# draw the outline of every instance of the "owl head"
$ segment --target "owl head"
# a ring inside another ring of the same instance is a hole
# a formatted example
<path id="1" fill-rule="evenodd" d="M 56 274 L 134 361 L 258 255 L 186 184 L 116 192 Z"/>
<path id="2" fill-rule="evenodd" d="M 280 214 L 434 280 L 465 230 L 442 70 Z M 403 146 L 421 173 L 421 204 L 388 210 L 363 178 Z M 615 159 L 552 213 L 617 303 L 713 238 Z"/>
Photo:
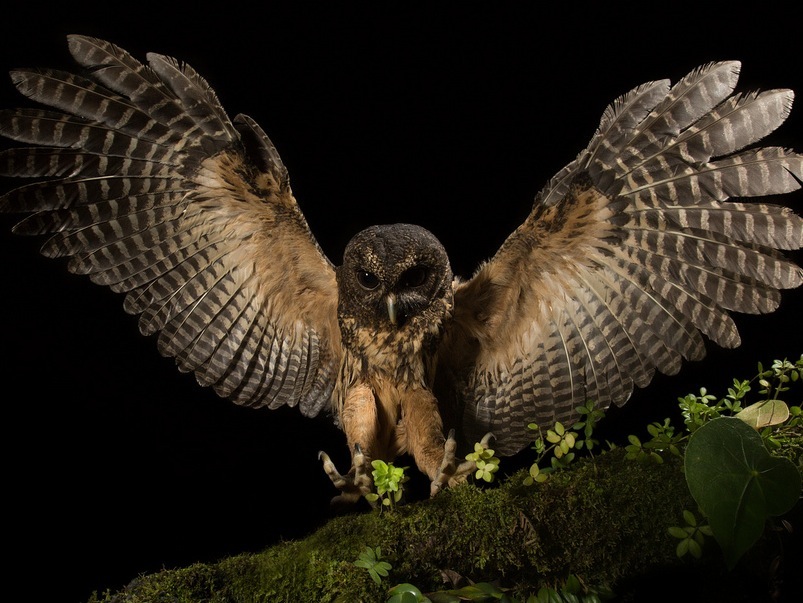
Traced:
<path id="1" fill-rule="evenodd" d="M 452 291 L 451 284 L 453 276 L 445 249 L 432 233 L 421 227 L 405 224 L 371 226 L 352 238 L 346 247 L 342 264 L 337 271 L 339 298 L 338 308 L 340 317 L 352 319 L 357 327 L 389 329 L 403 329 L 417 320 L 438 319 L 443 312 L 444 301 L 450 308 Z"/>

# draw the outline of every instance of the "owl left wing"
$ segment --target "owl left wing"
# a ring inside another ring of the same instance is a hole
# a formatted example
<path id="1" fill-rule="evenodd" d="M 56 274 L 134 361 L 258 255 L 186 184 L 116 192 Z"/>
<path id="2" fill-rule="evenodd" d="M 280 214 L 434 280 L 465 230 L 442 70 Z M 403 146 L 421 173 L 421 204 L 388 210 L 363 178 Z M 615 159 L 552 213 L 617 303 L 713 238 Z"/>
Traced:
<path id="1" fill-rule="evenodd" d="M 609 105 L 590 144 L 539 193 L 528 218 L 470 280 L 458 286 L 455 293 L 455 324 L 446 337 L 440 364 L 458 382 L 456 394 L 461 401 L 463 430 L 470 442 L 490 431 L 497 437 L 493 447 L 503 454 L 513 454 L 531 442 L 530 421 L 546 426 L 571 417 L 575 408 L 590 398 L 603 407 L 626 402 L 635 386 L 646 387 L 656 370 L 672 375 L 679 370 L 683 358 L 698 359 L 706 354 L 702 333 L 723 347 L 739 346 L 739 334 L 727 310 L 751 313 L 771 312 L 779 305 L 779 289 L 798 287 L 803 281 L 803 271 L 776 251 L 803 246 L 803 220 L 786 208 L 764 203 L 725 202 L 730 198 L 786 193 L 801 188 L 803 156 L 778 148 L 745 148 L 777 128 L 789 114 L 793 95 L 788 89 L 732 96 L 740 66 L 735 61 L 702 66 L 671 87 L 667 81 L 647 82 Z"/>
<path id="2" fill-rule="evenodd" d="M 56 110 L 26 109 L 3 111 L 0 117 L 0 135 L 34 146 L 5 150 L 0 157 L 0 170 L 6 176 L 37 179 L 0 197 L 0 211 L 31 214 L 15 227 L 15 233 L 49 236 L 41 251 L 47 257 L 70 257 L 68 269 L 125 294 L 124 309 L 140 316 L 140 331 L 146 335 L 157 334 L 160 353 L 174 357 L 181 371 L 193 371 L 200 383 L 239 404 L 251 406 L 297 406 L 304 415 L 314 415 L 328 406 L 339 364 L 340 337 L 336 322 L 337 293 L 334 269 L 317 244 L 291 192 L 286 169 L 266 134 L 245 115 L 230 121 L 207 82 L 188 65 L 151 53 L 146 66 L 112 43 L 83 36 L 69 36 L 69 49 L 87 75 L 37 69 L 15 70 L 11 78 L 23 94 Z"/>

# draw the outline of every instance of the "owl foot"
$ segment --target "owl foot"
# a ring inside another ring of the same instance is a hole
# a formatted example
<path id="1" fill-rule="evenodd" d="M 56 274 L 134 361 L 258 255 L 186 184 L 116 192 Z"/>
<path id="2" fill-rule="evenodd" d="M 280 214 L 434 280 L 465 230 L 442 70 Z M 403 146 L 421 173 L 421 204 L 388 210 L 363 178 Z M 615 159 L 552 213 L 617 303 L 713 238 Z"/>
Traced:
<path id="1" fill-rule="evenodd" d="M 458 464 L 455 454 L 457 448 L 457 444 L 454 434 L 454 428 L 449 432 L 444 449 L 444 457 L 438 472 L 432 481 L 431 485 L 430 496 L 434 496 L 447 486 L 454 486 L 466 480 L 467 476 L 476 470 L 476 463 L 473 461 L 464 461 Z M 483 448 L 487 449 L 493 434 L 489 432 L 482 439 L 480 443 Z"/>
<path id="2" fill-rule="evenodd" d="M 333 497 L 331 501 L 332 506 L 343 507 L 355 504 L 361 497 L 371 492 L 373 483 L 369 469 L 369 462 L 358 445 L 356 443 L 352 457 L 352 468 L 345 476 L 340 474 L 328 455 L 323 451 L 319 451 L 319 458 L 323 463 L 324 470 L 331 480 L 333 484 L 342 493 L 337 496 Z"/>

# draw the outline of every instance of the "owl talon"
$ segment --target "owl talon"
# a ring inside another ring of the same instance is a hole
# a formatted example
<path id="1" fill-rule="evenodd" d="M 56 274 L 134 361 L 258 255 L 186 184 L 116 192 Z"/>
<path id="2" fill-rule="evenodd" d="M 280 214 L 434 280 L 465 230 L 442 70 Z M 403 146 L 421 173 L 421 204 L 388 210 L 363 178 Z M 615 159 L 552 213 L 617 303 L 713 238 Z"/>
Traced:
<path id="1" fill-rule="evenodd" d="M 344 475 L 340 474 L 328 455 L 323 451 L 319 451 L 319 459 L 323 464 L 323 468 L 335 487 L 342 493 L 332 498 L 331 506 L 342 507 L 352 505 L 365 495 L 371 492 L 372 486 L 372 478 L 368 470 L 369 462 L 357 443 L 352 456 L 352 466 L 348 474 Z"/>
<path id="2" fill-rule="evenodd" d="M 476 470 L 476 463 L 473 461 L 464 461 L 458 464 L 455 453 L 456 453 L 457 445 L 454 435 L 454 428 L 449 432 L 444 449 L 444 457 L 438 473 L 431 483 L 431 487 L 430 496 L 432 497 L 448 486 L 452 487 L 466 480 L 467 477 Z M 487 450 L 493 435 L 490 431 L 480 440 L 480 445 Z"/>

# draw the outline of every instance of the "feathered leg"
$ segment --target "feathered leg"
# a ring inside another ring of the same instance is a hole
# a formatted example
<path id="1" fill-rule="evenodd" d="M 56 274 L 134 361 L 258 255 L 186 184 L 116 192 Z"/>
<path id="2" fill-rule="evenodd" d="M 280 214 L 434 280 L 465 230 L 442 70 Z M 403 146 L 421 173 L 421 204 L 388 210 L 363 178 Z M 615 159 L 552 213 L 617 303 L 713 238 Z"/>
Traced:
<path id="1" fill-rule="evenodd" d="M 408 391 L 403 399 L 401 406 L 402 410 L 401 420 L 397 428 L 397 437 L 400 441 L 400 448 L 410 453 L 414 458 L 419 469 L 428 475 L 431 481 L 430 495 L 434 496 L 447 486 L 453 486 L 465 480 L 469 474 L 476 470 L 476 463 L 469 461 L 460 462 L 456 455 L 457 447 L 454 430 L 450 431 L 448 437 L 443 437 L 443 423 L 435 396 L 429 390 L 416 388 Z M 482 440 L 481 445 L 487 449 L 492 434 L 488 434 Z"/>
<path id="2" fill-rule="evenodd" d="M 324 470 L 341 493 L 330 501 L 335 506 L 355 504 L 363 495 L 370 493 L 373 485 L 371 474 L 371 461 L 379 452 L 379 421 L 374 394 L 368 386 L 361 385 L 350 390 L 347 396 L 342 417 L 343 426 L 352 455 L 352 467 L 346 475 L 341 475 L 327 454 L 321 450 L 318 457 L 322 460 Z"/>

